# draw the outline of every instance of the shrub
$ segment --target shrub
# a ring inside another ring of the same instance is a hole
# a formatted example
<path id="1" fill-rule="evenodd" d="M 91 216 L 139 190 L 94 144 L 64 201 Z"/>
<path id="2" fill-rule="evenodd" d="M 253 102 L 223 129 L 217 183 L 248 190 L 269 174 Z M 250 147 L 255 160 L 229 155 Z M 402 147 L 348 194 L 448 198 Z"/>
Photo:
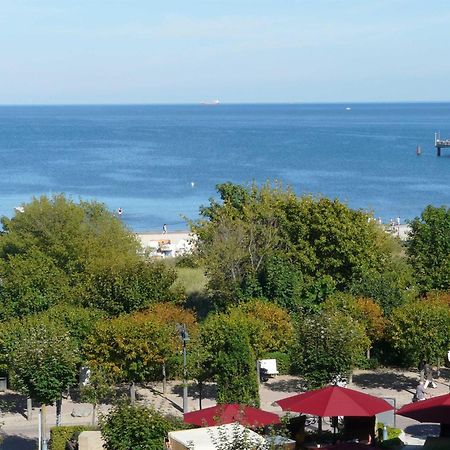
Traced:
<path id="1" fill-rule="evenodd" d="M 76 426 L 64 426 L 52 427 L 50 431 L 50 450 L 65 450 L 66 442 L 76 433 L 80 433 L 83 431 L 99 430 L 95 427 L 82 425 Z"/>
<path id="2" fill-rule="evenodd" d="M 105 441 L 105 448 L 108 450 L 161 450 L 164 444 L 164 438 L 168 432 L 177 429 L 175 424 L 155 409 L 131 404 L 127 402 L 121 402 L 112 408 L 106 416 L 101 419 L 100 424 L 103 437 Z"/>

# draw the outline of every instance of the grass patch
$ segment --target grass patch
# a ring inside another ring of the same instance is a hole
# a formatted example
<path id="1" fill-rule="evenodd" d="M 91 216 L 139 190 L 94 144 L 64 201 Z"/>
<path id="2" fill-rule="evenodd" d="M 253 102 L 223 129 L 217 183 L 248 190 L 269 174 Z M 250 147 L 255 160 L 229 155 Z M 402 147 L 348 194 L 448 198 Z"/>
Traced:
<path id="1" fill-rule="evenodd" d="M 207 278 L 204 272 L 203 268 L 175 267 L 178 277 L 176 284 L 183 286 L 188 296 L 203 293 L 205 289 L 207 282 Z"/>

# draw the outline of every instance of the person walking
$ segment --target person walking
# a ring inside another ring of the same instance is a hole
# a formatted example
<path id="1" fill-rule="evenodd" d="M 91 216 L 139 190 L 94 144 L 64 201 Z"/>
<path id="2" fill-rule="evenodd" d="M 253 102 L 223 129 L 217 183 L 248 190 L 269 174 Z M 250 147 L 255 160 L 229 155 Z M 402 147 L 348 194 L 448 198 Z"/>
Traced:
<path id="1" fill-rule="evenodd" d="M 416 391 L 414 396 L 413 401 L 422 401 L 429 397 L 429 394 L 426 393 L 426 389 L 423 382 L 421 381 L 416 388 Z"/>
<path id="2" fill-rule="evenodd" d="M 418 368 L 420 376 L 420 382 L 424 383 L 425 379 L 425 367 L 426 363 L 425 359 L 422 359 L 419 363 Z"/>
<path id="3" fill-rule="evenodd" d="M 430 383 L 432 388 L 436 388 L 437 386 L 433 378 L 433 370 L 431 365 L 427 363 L 426 363 L 424 367 L 425 382 L 424 387 L 426 389 Z"/>
<path id="4" fill-rule="evenodd" d="M 165 234 L 167 234 L 167 225 L 165 224 L 163 224 L 163 229 L 162 233 Z"/>

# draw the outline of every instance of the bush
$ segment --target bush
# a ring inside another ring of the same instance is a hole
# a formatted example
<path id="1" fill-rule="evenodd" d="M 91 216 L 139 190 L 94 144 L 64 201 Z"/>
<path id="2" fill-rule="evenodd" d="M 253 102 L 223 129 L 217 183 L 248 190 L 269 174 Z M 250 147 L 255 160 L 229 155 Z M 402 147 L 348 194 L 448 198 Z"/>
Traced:
<path id="1" fill-rule="evenodd" d="M 263 355 L 264 356 L 260 359 L 276 359 L 277 365 L 277 369 L 280 375 L 289 375 L 291 372 L 291 359 L 289 354 L 281 352 L 271 352 Z"/>
<path id="2" fill-rule="evenodd" d="M 83 431 L 87 431 L 98 430 L 98 428 L 96 427 L 81 425 L 77 426 L 64 426 L 52 427 L 50 431 L 50 450 L 65 450 L 66 442 L 76 433 L 80 433 Z"/>
<path id="3" fill-rule="evenodd" d="M 122 402 L 112 408 L 106 416 L 100 420 L 102 435 L 105 441 L 105 448 L 108 450 L 161 450 L 164 444 L 164 438 L 169 431 L 179 429 L 175 423 L 153 408 L 150 408 L 137 405 L 132 405 L 127 402 Z"/>

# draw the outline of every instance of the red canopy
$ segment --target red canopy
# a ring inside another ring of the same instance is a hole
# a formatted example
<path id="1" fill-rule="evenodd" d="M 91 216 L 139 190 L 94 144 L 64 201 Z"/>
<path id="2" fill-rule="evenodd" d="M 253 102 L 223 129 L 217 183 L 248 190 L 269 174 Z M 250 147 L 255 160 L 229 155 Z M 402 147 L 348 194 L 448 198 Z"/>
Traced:
<path id="1" fill-rule="evenodd" d="M 303 393 L 277 401 L 277 402 L 282 409 L 324 417 L 341 416 L 355 416 L 362 417 L 373 416 L 379 413 L 394 409 L 394 407 L 384 400 L 364 393 L 347 388 L 336 386 L 329 386 L 324 388 Z"/>
<path id="2" fill-rule="evenodd" d="M 406 405 L 397 411 L 397 414 L 414 419 L 420 422 L 441 423 L 450 424 L 450 394 L 443 395 L 420 401 Z"/>
<path id="3" fill-rule="evenodd" d="M 211 426 L 238 422 L 242 425 L 255 427 L 281 423 L 278 414 L 272 413 L 248 406 L 236 404 L 222 404 L 216 406 L 184 414 L 184 422 L 202 426 Z"/>

